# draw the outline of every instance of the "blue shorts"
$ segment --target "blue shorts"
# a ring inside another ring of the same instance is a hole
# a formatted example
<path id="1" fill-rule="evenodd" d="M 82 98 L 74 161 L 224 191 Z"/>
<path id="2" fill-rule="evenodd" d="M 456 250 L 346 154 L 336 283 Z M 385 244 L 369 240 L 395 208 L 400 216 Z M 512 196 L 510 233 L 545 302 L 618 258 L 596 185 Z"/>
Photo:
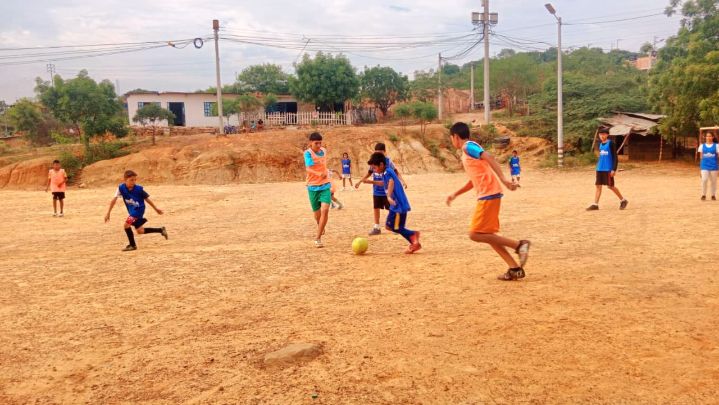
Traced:
<path id="1" fill-rule="evenodd" d="M 389 211 L 386 221 L 386 227 L 394 231 L 397 231 L 405 228 L 407 217 L 407 213 L 400 213 L 393 211 Z"/>

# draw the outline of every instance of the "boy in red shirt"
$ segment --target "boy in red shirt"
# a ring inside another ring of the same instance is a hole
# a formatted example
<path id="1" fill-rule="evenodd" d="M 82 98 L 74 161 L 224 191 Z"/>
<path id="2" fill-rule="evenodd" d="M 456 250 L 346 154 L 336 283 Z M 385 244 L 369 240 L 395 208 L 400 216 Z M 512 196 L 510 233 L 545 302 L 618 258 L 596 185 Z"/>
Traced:
<path id="1" fill-rule="evenodd" d="M 66 189 L 66 185 L 68 177 L 64 169 L 62 169 L 59 160 L 54 160 L 52 169 L 49 169 L 47 186 L 45 191 L 51 190 L 53 199 L 53 203 L 54 217 L 64 217 L 64 202 Z M 57 213 L 57 204 L 58 200 L 60 205 L 60 214 Z"/>

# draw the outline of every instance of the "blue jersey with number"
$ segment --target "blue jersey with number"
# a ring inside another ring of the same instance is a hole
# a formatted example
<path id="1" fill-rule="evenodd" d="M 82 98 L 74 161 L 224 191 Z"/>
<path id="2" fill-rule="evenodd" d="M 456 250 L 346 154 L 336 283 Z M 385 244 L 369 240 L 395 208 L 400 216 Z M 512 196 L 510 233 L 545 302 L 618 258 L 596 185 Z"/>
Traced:
<path id="1" fill-rule="evenodd" d="M 144 216 L 145 208 L 145 199 L 150 196 L 144 190 L 142 186 L 136 185 L 131 189 L 130 189 L 123 183 L 118 186 L 118 191 L 123 200 L 129 215 L 136 218 L 141 218 Z"/>
<path id="2" fill-rule="evenodd" d="M 520 174 L 521 169 L 520 168 L 520 161 L 518 157 L 512 157 L 510 158 L 511 176 L 516 176 Z"/>
<path id="3" fill-rule="evenodd" d="M 717 144 L 715 143 L 710 146 L 706 144 L 702 145 L 700 168 L 701 170 L 705 170 L 714 171 L 719 170 L 719 165 L 717 159 Z"/>
<path id="4" fill-rule="evenodd" d="M 342 173 L 345 174 L 351 174 L 351 160 L 347 159 L 342 159 L 341 164 L 342 162 Z"/>
<path id="5" fill-rule="evenodd" d="M 610 172 L 614 170 L 614 166 L 613 157 L 611 153 L 611 140 L 606 141 L 608 142 L 600 143 L 599 148 L 599 159 L 598 159 L 596 171 L 605 172 Z"/>

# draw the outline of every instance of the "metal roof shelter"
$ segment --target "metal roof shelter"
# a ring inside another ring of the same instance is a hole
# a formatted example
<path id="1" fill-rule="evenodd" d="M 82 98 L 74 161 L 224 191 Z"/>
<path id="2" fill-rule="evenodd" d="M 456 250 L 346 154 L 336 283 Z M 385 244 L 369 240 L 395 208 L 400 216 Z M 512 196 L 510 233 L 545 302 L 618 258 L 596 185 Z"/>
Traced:
<path id="1" fill-rule="evenodd" d="M 665 116 L 656 114 L 627 112 L 616 111 L 613 116 L 606 118 L 598 118 L 598 121 L 604 126 L 609 128 L 609 136 L 619 136 L 623 137 L 622 143 L 617 150 L 619 154 L 625 146 L 628 145 L 631 135 L 638 135 L 644 137 L 656 135 L 655 129 L 660 122 Z M 659 135 L 659 159 L 661 160 L 663 145 L 663 139 Z M 598 130 L 592 145 L 593 149 L 598 134 Z"/>

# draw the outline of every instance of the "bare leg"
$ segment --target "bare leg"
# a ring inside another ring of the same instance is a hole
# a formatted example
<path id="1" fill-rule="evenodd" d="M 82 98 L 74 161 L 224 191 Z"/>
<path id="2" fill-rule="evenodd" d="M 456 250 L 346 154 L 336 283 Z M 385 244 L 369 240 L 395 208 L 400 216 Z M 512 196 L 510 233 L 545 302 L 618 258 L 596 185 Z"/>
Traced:
<path id="1" fill-rule="evenodd" d="M 64 200 L 60 200 L 59 202 L 60 206 L 60 213 L 62 214 L 64 211 Z"/>
<path id="2" fill-rule="evenodd" d="M 378 209 L 374 209 L 374 224 L 379 224 L 380 216 L 380 210 Z"/>
<path id="3" fill-rule="evenodd" d="M 349 179 L 348 177 L 349 182 L 352 188 L 354 186 L 353 183 L 351 176 Z"/>
<path id="4" fill-rule="evenodd" d="M 322 202 L 320 210 L 315 211 L 315 216 L 318 222 L 318 231 L 316 240 L 321 240 L 321 237 L 325 230 L 326 225 L 328 220 L 329 204 L 323 203 Z"/>
<path id="5" fill-rule="evenodd" d="M 57 213 L 57 200 L 55 199 L 53 199 L 53 207 L 54 213 Z"/>
<path id="6" fill-rule="evenodd" d="M 346 179 L 344 176 L 342 179 L 343 189 L 347 188 L 346 187 Z M 352 186 L 351 182 L 350 183 Z"/>
<path id="7" fill-rule="evenodd" d="M 615 193 L 620 200 L 622 200 L 624 199 L 622 195 L 618 189 L 618 188 L 617 188 L 613 186 L 608 188 Z"/>
<path id="8" fill-rule="evenodd" d="M 518 264 L 504 246 L 493 244 L 489 244 L 499 255 L 506 263 L 510 268 L 516 268 L 520 267 Z"/>
<path id="9" fill-rule="evenodd" d="M 602 187 L 601 185 L 597 185 L 596 187 L 595 196 L 595 204 L 599 205 L 598 204 L 602 193 Z"/>

